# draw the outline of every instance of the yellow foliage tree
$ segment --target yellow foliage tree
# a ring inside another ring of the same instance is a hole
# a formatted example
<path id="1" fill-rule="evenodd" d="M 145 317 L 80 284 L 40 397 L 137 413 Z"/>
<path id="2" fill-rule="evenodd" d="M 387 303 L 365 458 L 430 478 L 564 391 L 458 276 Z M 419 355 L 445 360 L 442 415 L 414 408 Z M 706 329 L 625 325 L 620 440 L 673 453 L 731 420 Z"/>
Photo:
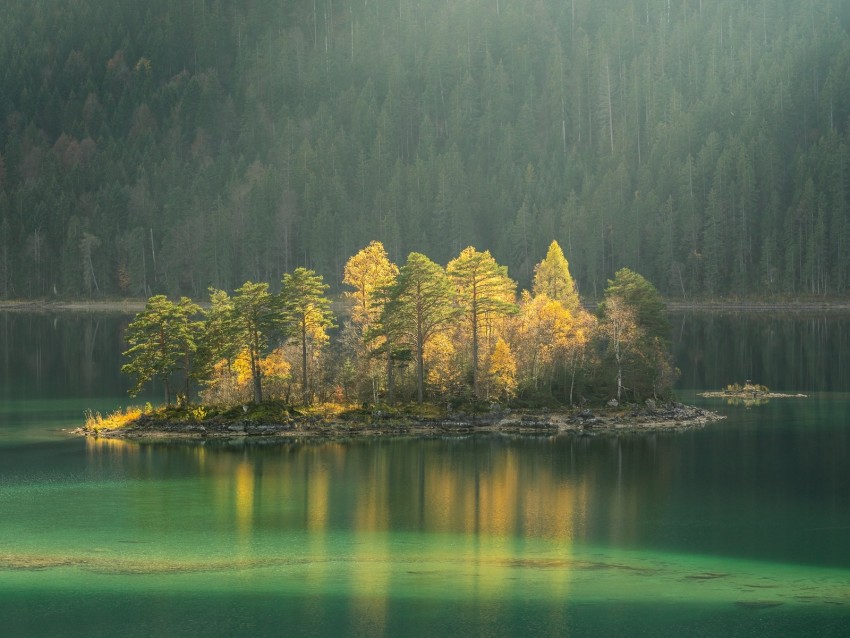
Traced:
<path id="1" fill-rule="evenodd" d="M 232 360 L 222 359 L 215 363 L 200 395 L 204 402 L 213 405 L 232 405 L 251 402 L 253 393 L 253 376 L 250 351 L 245 347 Z M 291 366 L 284 356 L 282 349 L 278 348 L 259 360 L 258 364 L 263 380 L 265 397 L 276 399 L 285 398 L 289 392 Z"/>
<path id="2" fill-rule="evenodd" d="M 552 383 L 555 364 L 558 360 L 563 361 L 573 342 L 579 338 L 574 314 L 560 303 L 543 294 L 533 297 L 527 291 L 523 291 L 520 306 L 520 312 L 514 332 L 514 352 L 518 353 L 517 360 L 518 373 L 522 383 L 537 390 Z"/>
<path id="3" fill-rule="evenodd" d="M 534 270 L 533 289 L 534 296 L 545 295 L 550 299 L 560 302 L 568 310 L 573 313 L 577 313 L 580 308 L 580 301 L 576 285 L 569 271 L 569 264 L 556 240 L 552 242 L 543 261 L 536 265 Z"/>
<path id="4" fill-rule="evenodd" d="M 344 293 L 346 297 L 353 301 L 351 320 L 357 328 L 360 343 L 359 366 L 362 376 L 370 380 L 373 402 L 378 400 L 380 368 L 373 355 L 382 349 L 386 350 L 387 384 L 391 384 L 391 351 L 386 345 L 385 335 L 374 336 L 370 334 L 380 318 L 385 302 L 386 292 L 395 281 L 399 271 L 398 267 L 390 261 L 381 242 L 373 241 L 349 259 L 344 268 L 343 282 L 355 290 Z"/>
<path id="5" fill-rule="evenodd" d="M 506 267 L 498 264 L 488 251 L 480 252 L 472 247 L 468 247 L 446 266 L 446 272 L 457 289 L 459 304 L 467 320 L 470 331 L 472 385 L 473 393 L 480 397 L 479 378 L 479 354 L 485 323 L 495 317 L 503 317 L 516 312 L 515 297 L 516 283 L 508 277 Z"/>
<path id="6" fill-rule="evenodd" d="M 438 395 L 447 396 L 458 396 L 463 390 L 463 381 L 462 367 L 458 359 L 458 351 L 452 338 L 444 332 L 435 334 L 426 344 L 424 348 L 424 361 L 427 368 L 427 382 L 429 389 Z"/>
<path id="7" fill-rule="evenodd" d="M 515 396 L 517 388 L 517 363 L 508 343 L 500 337 L 497 340 L 492 352 L 489 357 L 487 364 L 488 389 L 494 397 L 506 400 Z"/>

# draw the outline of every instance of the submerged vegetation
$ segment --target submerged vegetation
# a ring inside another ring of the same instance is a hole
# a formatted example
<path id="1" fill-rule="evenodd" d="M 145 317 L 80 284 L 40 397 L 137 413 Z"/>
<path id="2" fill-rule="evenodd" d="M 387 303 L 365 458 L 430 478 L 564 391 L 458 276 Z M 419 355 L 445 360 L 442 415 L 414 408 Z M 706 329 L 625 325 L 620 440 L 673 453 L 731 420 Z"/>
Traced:
<path id="1" fill-rule="evenodd" d="M 350 287 L 338 317 L 333 315 L 321 275 L 302 267 L 284 275 L 277 293 L 266 283 L 247 282 L 233 293 L 211 289 L 209 307 L 205 311 L 185 297 L 176 302 L 157 294 L 128 326 L 127 362 L 121 369 L 135 379 L 131 395 L 156 378 L 163 386 L 167 405 L 172 403 L 174 378 L 183 380 L 177 403 L 202 411 L 204 417 L 238 408 L 247 412 L 272 401 L 290 411 L 291 406 L 331 405 L 364 407 L 430 402 L 445 410 L 486 411 L 493 404 L 531 407 L 602 404 L 610 400 L 638 402 L 668 397 L 675 374 L 668 354 L 667 325 L 657 290 L 641 276 L 624 268 L 611 280 L 596 316 L 582 308 L 567 262 L 559 245 L 553 241 L 544 259 L 535 268 L 532 290 L 516 294 L 516 284 L 489 253 L 466 248 L 444 268 L 420 253 L 412 253 L 400 268 L 390 261 L 381 243 L 372 241 L 345 264 L 345 280 Z"/>

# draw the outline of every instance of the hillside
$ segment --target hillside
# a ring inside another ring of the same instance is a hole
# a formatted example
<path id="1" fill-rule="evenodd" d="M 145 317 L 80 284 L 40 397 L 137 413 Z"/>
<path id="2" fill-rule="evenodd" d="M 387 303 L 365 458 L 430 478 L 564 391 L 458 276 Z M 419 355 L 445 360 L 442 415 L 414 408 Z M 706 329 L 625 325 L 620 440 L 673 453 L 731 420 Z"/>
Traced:
<path id="1" fill-rule="evenodd" d="M 415 249 L 444 264 L 468 244 L 489 250 L 525 286 L 553 237 L 562 244 L 582 293 L 599 297 L 607 279 L 622 265 L 641 272 L 670 297 L 844 294 L 850 282 L 850 4 L 826 0 L 530 0 L 526 1 L 318 0 L 67 1 L 34 0 L 6 5 L 0 31 L 0 296 L 5 298 L 146 296 L 160 292 L 205 297 L 208 285 L 230 290 L 249 280 L 279 282 L 282 273 L 301 265 L 316 269 L 339 289 L 344 261 L 373 238 L 382 240 L 396 262 Z"/>

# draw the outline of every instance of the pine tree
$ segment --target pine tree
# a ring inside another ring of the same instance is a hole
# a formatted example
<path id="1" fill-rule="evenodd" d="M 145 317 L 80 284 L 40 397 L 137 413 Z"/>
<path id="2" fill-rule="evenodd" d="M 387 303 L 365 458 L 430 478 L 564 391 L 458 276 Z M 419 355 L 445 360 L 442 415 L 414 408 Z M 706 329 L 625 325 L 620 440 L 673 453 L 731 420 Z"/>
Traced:
<path id="1" fill-rule="evenodd" d="M 157 295 L 148 299 L 144 310 L 140 312 L 128 326 L 127 341 L 131 347 L 122 354 L 130 360 L 121 368 L 122 372 L 135 377 L 136 382 L 130 391 L 131 396 L 136 396 L 149 381 L 158 378 L 163 383 L 166 403 L 171 403 L 171 375 L 181 369 L 185 372 L 187 383 L 187 395 L 191 356 L 196 350 L 199 325 L 190 319 L 200 313 L 200 308 L 185 296 L 176 304 L 162 295 Z"/>
<path id="2" fill-rule="evenodd" d="M 280 320 L 273 297 L 269 292 L 267 283 L 253 283 L 248 281 L 235 291 L 232 301 L 233 306 L 232 337 L 234 341 L 232 345 L 238 350 L 247 349 L 249 356 L 253 389 L 253 401 L 258 404 L 263 401 L 262 384 L 262 373 L 260 362 L 263 354 L 268 347 L 270 336 L 279 326 Z"/>
<path id="3" fill-rule="evenodd" d="M 299 266 L 293 273 L 284 274 L 279 298 L 283 324 L 288 335 L 295 338 L 301 348 L 301 380 L 303 399 L 308 403 L 311 395 L 308 383 L 308 347 L 319 347 L 328 341 L 326 330 L 333 327 L 333 315 L 330 309 L 330 300 L 324 295 L 328 287 L 323 281 L 322 277 L 311 270 Z"/>
<path id="4" fill-rule="evenodd" d="M 454 321 L 459 313 L 455 305 L 455 291 L 443 268 L 420 253 L 413 252 L 409 255 L 406 263 L 401 267 L 396 282 L 389 291 L 389 300 L 384 308 L 381 318 L 382 328 L 395 343 L 403 342 L 409 345 L 416 358 L 417 380 L 417 400 L 421 403 L 424 399 L 424 350 L 429 340 L 436 334 L 448 328 Z"/>
<path id="5" fill-rule="evenodd" d="M 462 250 L 459 256 L 447 265 L 446 272 L 457 290 L 457 299 L 471 329 L 471 340 L 472 362 L 471 366 L 473 394 L 480 397 L 479 378 L 479 353 L 482 322 L 487 317 L 505 316 L 516 311 L 516 306 L 514 302 L 516 284 L 507 276 L 507 268 L 498 264 L 488 251 L 480 252 L 471 247 Z"/>

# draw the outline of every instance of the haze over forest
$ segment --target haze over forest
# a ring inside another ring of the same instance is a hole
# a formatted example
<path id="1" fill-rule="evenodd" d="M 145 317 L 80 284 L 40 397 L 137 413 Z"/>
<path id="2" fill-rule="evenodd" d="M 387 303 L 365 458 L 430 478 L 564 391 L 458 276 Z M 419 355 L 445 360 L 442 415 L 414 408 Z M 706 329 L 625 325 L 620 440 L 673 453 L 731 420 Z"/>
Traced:
<path id="1" fill-rule="evenodd" d="M 340 0 L 32 1 L 5 3 L 0 22 L 0 273 L 0 294 L 3 298 L 144 296 L 159 293 L 205 297 L 208 286 L 233 290 L 246 280 L 275 282 L 298 265 L 314 269 L 339 291 L 346 260 L 373 239 L 381 240 L 396 263 L 418 250 L 444 265 L 469 244 L 490 252 L 525 287 L 553 238 L 562 245 L 582 294 L 596 298 L 619 267 L 632 267 L 670 297 L 843 294 L 850 283 L 850 5 L 839 0 Z"/>

